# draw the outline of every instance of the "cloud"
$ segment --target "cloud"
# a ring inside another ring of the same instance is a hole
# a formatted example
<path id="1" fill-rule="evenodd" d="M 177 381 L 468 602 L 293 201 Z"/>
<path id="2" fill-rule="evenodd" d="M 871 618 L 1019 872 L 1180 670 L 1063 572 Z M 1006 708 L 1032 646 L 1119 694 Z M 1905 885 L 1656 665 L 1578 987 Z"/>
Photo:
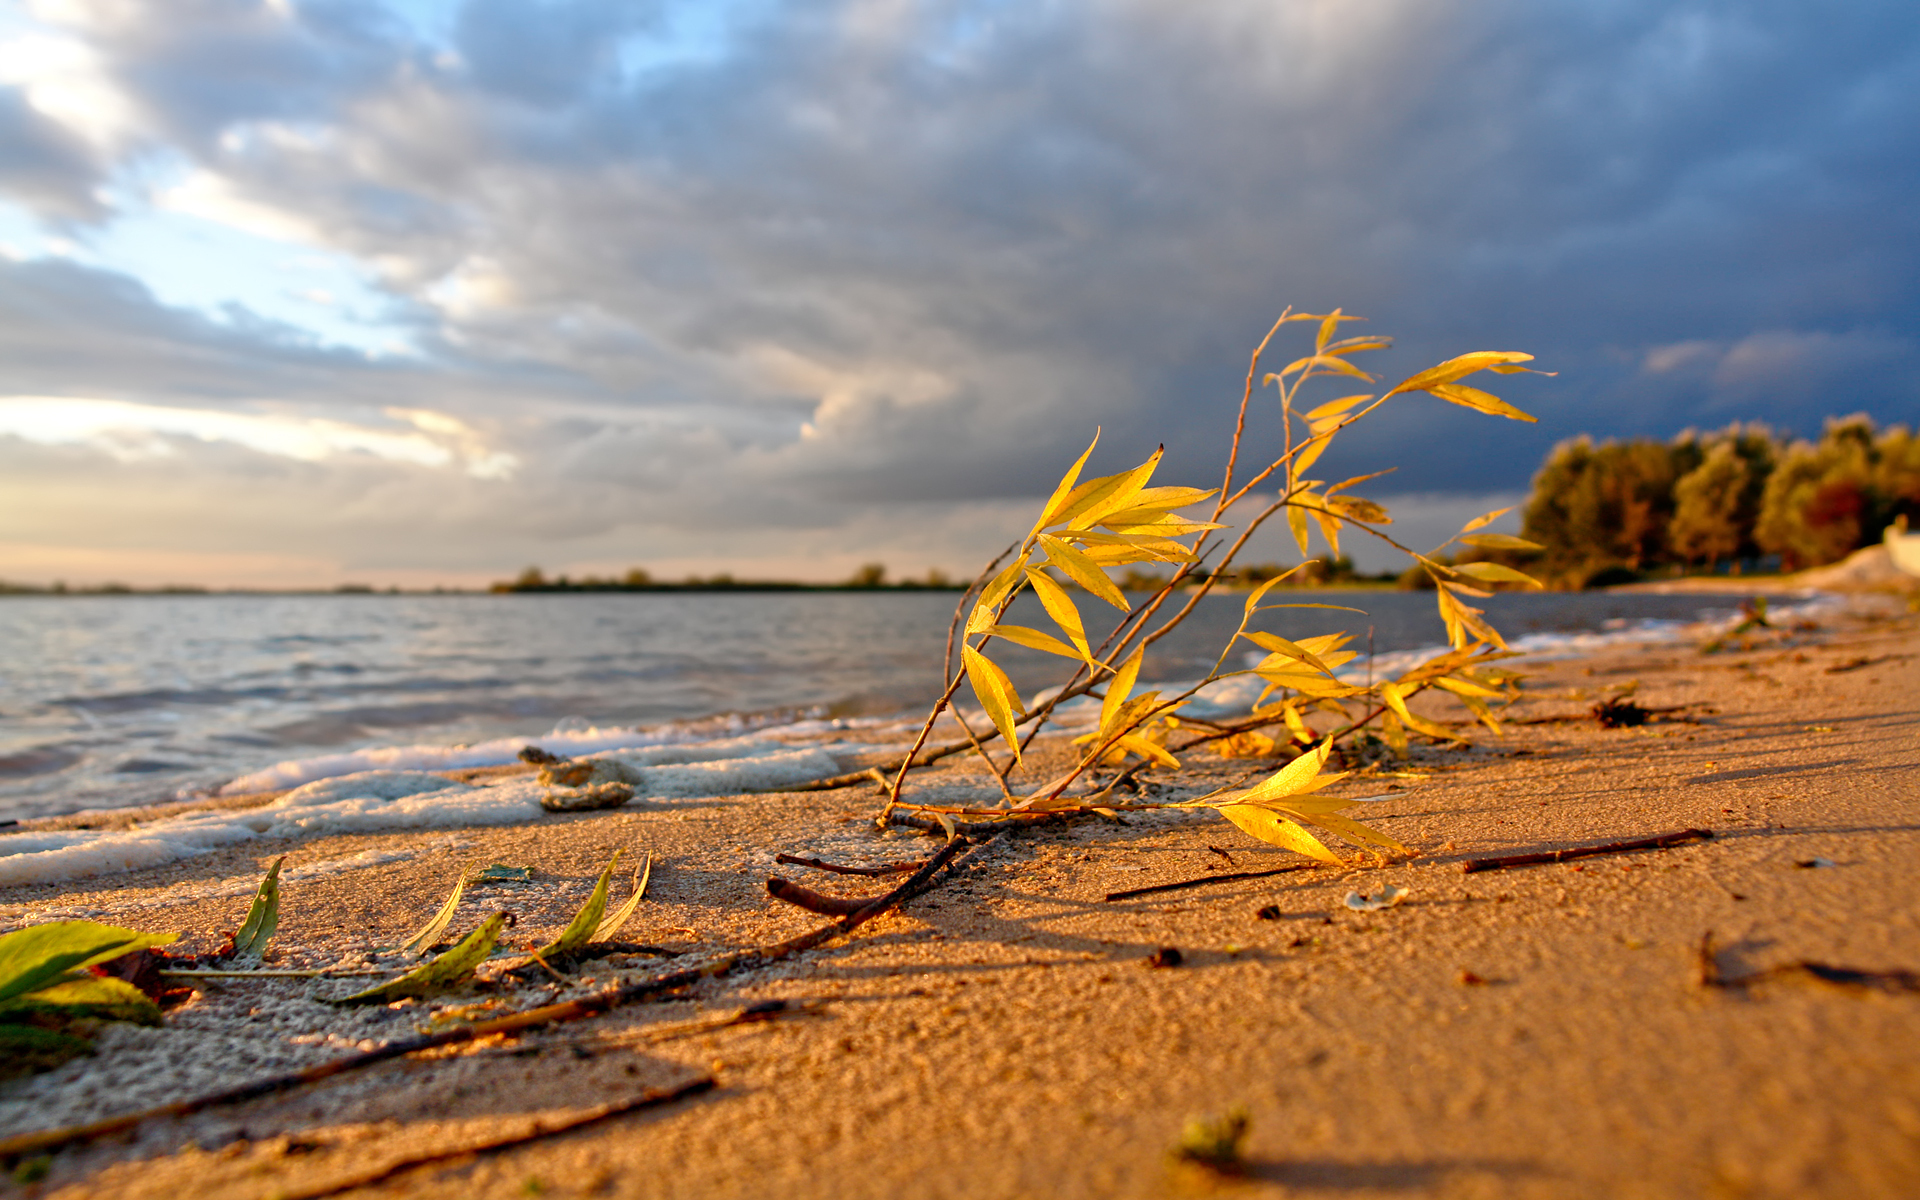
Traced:
<path id="1" fill-rule="evenodd" d="M 434 525 L 467 553 L 517 562 L 536 529 L 545 555 L 765 559 L 786 539 L 849 555 L 905 508 L 996 511 L 1039 494 L 1099 425 L 1105 470 L 1166 444 L 1170 478 L 1211 480 L 1230 430 L 1248 352 L 1283 303 L 1358 311 L 1403 340 L 1381 367 L 1400 374 L 1469 348 L 1529 349 L 1559 377 L 1503 379 L 1501 391 L 1542 420 L 1521 426 L 1412 397 L 1323 460 L 1328 473 L 1402 467 L 1390 485 L 1404 494 L 1482 496 L 1519 490 L 1551 443 L 1575 433 L 1654 434 L 1751 415 L 1810 432 L 1828 411 L 1912 412 L 1912 347 L 1920 242 L 1907 210 L 1920 172 L 1910 101 L 1920 81 L 1920 22 L 1891 0 L 1820 12 L 1777 0 L 1744 6 L 1640 0 L 1598 7 L 1334 0 L 1174 7 L 1145 1 L 597 5 L 580 0 L 467 0 L 427 32 L 373 1 L 86 3 L 44 11 L 44 33 L 81 49 L 0 104 L 0 189 L 51 219 L 84 225 L 128 204 L 214 221 L 357 262 L 404 316 L 415 355 L 381 362 L 243 312 L 181 313 L 112 272 L 44 262 L 0 264 L 0 347 L 17 391 L 246 414 L 264 397 L 303 420 L 366 425 L 390 408 L 442 413 L 519 460 L 512 478 L 463 482 L 468 526 Z M 438 467 L 331 456 L 273 476 L 308 500 L 370 470 L 403 494 Z M 207 496 L 261 466 L 232 443 L 194 449 Z M 106 100 L 62 109 L 29 94 L 56 78 Z M 1255 435 L 1278 435 L 1264 392 Z"/>

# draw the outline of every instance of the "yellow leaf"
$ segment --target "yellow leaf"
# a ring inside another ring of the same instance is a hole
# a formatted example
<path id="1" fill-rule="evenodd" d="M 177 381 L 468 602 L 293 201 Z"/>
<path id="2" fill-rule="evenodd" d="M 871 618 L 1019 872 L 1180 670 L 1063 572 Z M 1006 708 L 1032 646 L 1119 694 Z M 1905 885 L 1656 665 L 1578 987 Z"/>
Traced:
<path id="1" fill-rule="evenodd" d="M 1380 694 L 1393 711 L 1408 728 L 1440 740 L 1451 741 L 1459 740 L 1457 735 L 1427 719 L 1412 713 L 1408 707 L 1401 689 L 1396 683 L 1386 682 L 1379 685 Z"/>
<path id="2" fill-rule="evenodd" d="M 1346 413 L 1353 408 L 1374 398 L 1372 394 L 1360 394 L 1342 397 L 1322 404 L 1306 413 L 1305 417 L 1312 422 Z"/>
<path id="3" fill-rule="evenodd" d="M 1307 664 L 1324 673 L 1331 673 L 1331 668 L 1315 653 L 1289 640 L 1274 634 L 1258 631 L 1253 631 L 1240 635 L 1264 648 Z"/>
<path id="4" fill-rule="evenodd" d="M 1259 600 L 1271 590 L 1283 583 L 1286 579 L 1306 565 L 1302 563 L 1277 576 L 1264 581 L 1250 594 L 1245 602 L 1245 612 L 1249 619 L 1256 610 Z"/>
<path id="5" fill-rule="evenodd" d="M 1461 573 L 1486 582 L 1506 582 L 1523 583 L 1539 589 L 1544 586 L 1536 579 L 1513 568 L 1491 562 L 1473 562 L 1455 565 L 1455 569 Z"/>
<path id="6" fill-rule="evenodd" d="M 1225 528 L 1222 524 L 1183 518 L 1153 509 L 1134 507 L 1104 515 L 1097 523 L 1115 532 L 1133 534 L 1147 534 L 1165 537 L 1185 536 L 1190 533 Z M 1062 531 L 1062 537 L 1080 537 L 1080 530 Z"/>
<path id="7" fill-rule="evenodd" d="M 980 633 L 993 624 L 998 614 L 998 606 L 1011 590 L 1023 579 L 1024 559 L 1017 559 L 999 573 L 985 588 L 970 615 L 967 623 L 966 632 L 970 634 Z"/>
<path id="8" fill-rule="evenodd" d="M 1043 570 L 1030 567 L 1027 572 L 1029 582 L 1051 618 L 1066 633 L 1082 659 L 1092 666 L 1093 660 L 1080 617 L 1075 606 L 1065 590 Z"/>
<path id="9" fill-rule="evenodd" d="M 1302 818 L 1352 841 L 1373 843 L 1398 853 L 1407 854 L 1411 851 L 1392 837 L 1350 819 L 1329 813 L 1325 814 L 1306 815 Z"/>
<path id="10" fill-rule="evenodd" d="M 1171 769 L 1178 769 L 1181 765 L 1178 759 L 1163 747 L 1137 734 L 1131 734 L 1120 737 L 1114 745 Z"/>
<path id="11" fill-rule="evenodd" d="M 1340 553 L 1338 535 L 1343 523 L 1339 519 L 1326 512 L 1315 511 L 1313 515 L 1333 555 L 1337 559 Z"/>
<path id="12" fill-rule="evenodd" d="M 1087 449 L 1072 466 L 1061 480 L 1045 508 L 1039 522 L 1035 528 L 1035 533 L 1057 519 L 1056 512 L 1063 504 L 1074 489 L 1080 472 L 1098 443 L 1100 432 L 1098 428 L 1093 440 Z"/>
<path id="13" fill-rule="evenodd" d="M 1490 393 L 1461 384 L 1435 384 L 1425 389 L 1429 393 L 1455 404 L 1470 408 L 1489 415 L 1495 415 L 1531 423 L 1537 423 L 1537 418 L 1511 405 Z"/>
<path id="14" fill-rule="evenodd" d="M 1326 499 L 1327 509 L 1349 519 L 1375 524 L 1391 524 L 1392 520 L 1386 509 L 1373 502 L 1359 497 L 1330 495 Z"/>
<path id="15" fill-rule="evenodd" d="M 1033 649 L 1083 661 L 1083 656 L 1079 650 L 1039 630 L 1021 626 L 997 624 L 984 631 L 992 636 Z"/>
<path id="16" fill-rule="evenodd" d="M 1142 464 L 1132 470 L 1093 480 L 1078 486 L 1063 503 L 1058 513 L 1052 514 L 1048 525 L 1092 526 L 1103 514 L 1131 506 L 1134 498 L 1144 488 L 1164 453 L 1164 448 L 1157 450 Z"/>
<path id="17" fill-rule="evenodd" d="M 1480 370 L 1496 367 L 1502 364 L 1531 361 L 1534 356 L 1520 352 L 1503 352 L 1481 351 L 1459 356 L 1415 375 L 1393 388 L 1387 395 L 1431 389 L 1434 385 L 1451 383 Z"/>
<path id="18" fill-rule="evenodd" d="M 1251 759 L 1269 757 L 1274 753 L 1277 743 L 1270 737 L 1257 731 L 1244 731 L 1213 742 L 1213 752 L 1222 759 Z"/>
<path id="19" fill-rule="evenodd" d="M 1102 706 L 1100 727 L 1104 730 L 1112 727 L 1114 717 L 1129 699 L 1137 681 L 1144 660 L 1144 646 L 1138 649 L 1119 666 L 1108 683 Z"/>
<path id="20" fill-rule="evenodd" d="M 1433 681 L 1435 685 L 1463 697 L 1475 697 L 1498 698 L 1501 694 L 1498 690 L 1492 689 L 1471 680 L 1458 677 L 1442 676 Z"/>
<path id="21" fill-rule="evenodd" d="M 1124 612 L 1131 608 L 1124 596 L 1100 568 L 1080 551 L 1057 538 L 1042 534 L 1037 541 L 1049 560 L 1085 589 Z"/>
<path id="22" fill-rule="evenodd" d="M 1382 715 L 1381 726 L 1381 737 L 1395 753 L 1399 757 L 1404 759 L 1408 752 L 1408 742 L 1405 730 L 1397 716 L 1390 712 Z"/>
<path id="23" fill-rule="evenodd" d="M 1333 312 L 1323 317 L 1316 337 L 1316 351 L 1323 351 L 1329 341 L 1337 331 L 1338 326 L 1343 320 L 1356 320 L 1361 318 L 1344 317 L 1341 309 L 1336 308 Z"/>
<path id="24" fill-rule="evenodd" d="M 1307 508 L 1289 504 L 1285 511 L 1289 527 L 1294 536 L 1303 555 L 1307 552 L 1309 545 L 1308 537 Z"/>
<path id="25" fill-rule="evenodd" d="M 1392 338 L 1375 335 L 1364 335 L 1332 343 L 1324 347 L 1321 352 L 1327 354 L 1349 354 L 1388 348 L 1392 343 Z"/>
<path id="26" fill-rule="evenodd" d="M 1303 744 L 1309 744 L 1315 740 L 1315 734 L 1305 723 L 1296 703 L 1290 702 L 1282 706 L 1282 715 L 1294 741 Z"/>
<path id="27" fill-rule="evenodd" d="M 1512 506 L 1493 510 L 1474 519 L 1463 526 L 1462 532 L 1467 533 L 1484 527 L 1512 510 Z"/>
<path id="28" fill-rule="evenodd" d="M 1480 534 L 1463 536 L 1458 539 L 1463 543 L 1485 548 L 1498 549 L 1537 550 L 1545 549 L 1542 545 L 1522 538 L 1501 534 Z"/>
<path id="29" fill-rule="evenodd" d="M 1024 713 L 1024 708 L 1011 682 L 999 667 L 972 647 L 962 644 L 963 662 L 973 690 L 982 707 L 1006 740 L 1017 760 L 1021 755 L 1015 727 L 1016 713 Z"/>
<path id="30" fill-rule="evenodd" d="M 1301 826 L 1267 809 L 1247 804 L 1226 804 L 1218 807 L 1217 811 L 1245 832 L 1259 840 L 1294 851 L 1331 865 L 1343 865 L 1342 861 Z"/>
<path id="31" fill-rule="evenodd" d="M 1238 802 L 1249 803 L 1307 793 L 1344 776 L 1344 774 L 1326 778 L 1325 783 L 1317 782 L 1321 770 L 1327 761 L 1332 748 L 1329 742 L 1307 751 L 1270 777 L 1236 798 Z"/>
<path id="32" fill-rule="evenodd" d="M 1324 452 L 1330 443 L 1334 435 L 1330 433 L 1323 433 L 1312 438 L 1301 446 L 1290 468 L 1291 475 L 1296 478 L 1303 474 Z"/>
<path id="33" fill-rule="evenodd" d="M 1177 486 L 1145 487 L 1132 498 L 1131 507 L 1147 509 L 1168 510 L 1187 507 L 1205 500 L 1215 495 L 1217 489 L 1199 489 Z"/>
<path id="34" fill-rule="evenodd" d="M 1107 544 L 1090 546 L 1083 551 L 1089 562 L 1101 567 L 1122 566 L 1141 562 L 1176 563 L 1195 561 L 1194 555 L 1173 543 L 1173 549 L 1148 545 Z"/>
<path id="35" fill-rule="evenodd" d="M 1315 354 L 1297 360 L 1286 367 L 1279 373 L 1282 377 L 1304 369 L 1308 372 L 1303 378 L 1319 375 L 1339 374 L 1352 376 L 1371 383 L 1374 377 L 1338 356 Z"/>

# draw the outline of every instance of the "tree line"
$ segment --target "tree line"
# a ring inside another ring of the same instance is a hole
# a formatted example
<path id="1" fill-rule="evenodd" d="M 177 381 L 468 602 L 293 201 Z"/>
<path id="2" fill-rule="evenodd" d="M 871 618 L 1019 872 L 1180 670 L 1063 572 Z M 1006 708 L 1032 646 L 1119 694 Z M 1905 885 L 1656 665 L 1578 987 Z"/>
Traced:
<path id="1" fill-rule="evenodd" d="M 1544 547 L 1541 551 L 1480 557 L 1504 557 L 1552 587 L 1575 588 L 1621 581 L 1663 570 L 1797 571 L 1838 561 L 1879 539 L 1888 524 L 1920 515 L 1920 440 L 1903 425 L 1880 429 L 1864 414 L 1829 419 L 1820 441 L 1785 441 L 1761 424 L 1735 424 L 1708 434 L 1689 429 L 1666 443 L 1649 439 L 1595 442 L 1585 436 L 1557 445 L 1535 477 L 1524 515 L 1523 537 Z"/>

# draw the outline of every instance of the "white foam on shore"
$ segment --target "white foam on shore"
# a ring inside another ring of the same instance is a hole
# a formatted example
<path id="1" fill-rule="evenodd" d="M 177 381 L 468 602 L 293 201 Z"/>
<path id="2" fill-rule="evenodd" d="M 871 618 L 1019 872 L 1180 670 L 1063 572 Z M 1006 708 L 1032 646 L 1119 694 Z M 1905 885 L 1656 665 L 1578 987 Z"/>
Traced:
<path id="1" fill-rule="evenodd" d="M 249 840 L 512 824 L 545 818 L 539 800 L 548 789 L 532 776 L 517 776 L 472 786 L 420 771 L 373 770 L 323 778 L 304 784 L 261 808 L 207 811 L 160 819 L 126 830 L 100 831 L 72 830 L 27 831 L 0 838 L 0 886 L 61 881 L 157 866 Z M 587 757 L 616 758 L 637 769 L 636 798 L 674 800 L 793 786 L 840 773 L 838 760 L 821 748 L 796 748 L 770 741 L 744 738 L 700 745 L 657 746 L 625 751 L 604 751 Z"/>

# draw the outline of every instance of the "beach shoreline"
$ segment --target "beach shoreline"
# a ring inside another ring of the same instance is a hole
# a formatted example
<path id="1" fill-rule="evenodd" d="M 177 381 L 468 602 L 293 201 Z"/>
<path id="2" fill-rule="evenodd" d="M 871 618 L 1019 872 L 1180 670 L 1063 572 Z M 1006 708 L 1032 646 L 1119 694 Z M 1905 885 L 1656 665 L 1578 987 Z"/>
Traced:
<path id="1" fill-rule="evenodd" d="M 72 1147 L 52 1157 L 42 1194 L 241 1196 L 311 1188 L 370 1156 L 484 1136 L 709 1072 L 716 1091 L 497 1152 L 421 1165 L 385 1185 L 424 1195 L 514 1194 L 538 1186 L 563 1195 L 1157 1195 L 1224 1186 L 1259 1194 L 1367 1196 L 1904 1196 L 1920 1157 L 1920 996 L 1781 975 L 1733 989 L 1700 984 L 1700 939 L 1715 934 L 1714 969 L 1733 977 L 1802 959 L 1874 970 L 1920 969 L 1912 863 L 1920 846 L 1913 615 L 1892 604 L 1707 656 L 1688 644 L 1623 645 L 1589 658 L 1539 663 L 1506 736 L 1417 752 L 1407 771 L 1342 786 L 1386 795 L 1359 814 L 1421 852 L 1382 869 L 1317 869 L 1106 903 L 1109 892 L 1303 861 L 1252 842 L 1223 822 L 1185 814 L 1030 831 L 994 847 L 976 868 L 831 948 L 703 983 L 681 995 L 442 1060 L 398 1062 L 275 1097 L 144 1126 L 131 1142 Z M 615 848 L 656 861 L 631 937 L 676 953 L 596 968 L 594 987 L 804 932 L 822 919 L 768 899 L 763 881 L 776 872 L 826 892 L 866 895 L 885 886 L 773 863 L 777 852 L 867 862 L 922 858 L 938 842 L 906 832 L 874 833 L 870 788 L 682 800 L 522 824 L 242 844 L 131 874 L 0 889 L 7 924 L 59 916 L 189 931 L 195 944 L 236 923 L 263 863 L 288 854 L 279 962 L 313 964 L 412 931 L 474 861 L 534 865 L 536 883 L 477 900 L 515 907 L 524 939 L 555 934 Z M 269 1072 L 262 1049 L 316 1009 L 294 985 L 218 984 L 175 1015 L 180 1053 L 157 1049 L 175 1030 L 105 1039 L 100 1057 L 0 1088 L 0 1134 Z M 1186 1118 L 1240 1106 L 1251 1114 L 1246 1176 L 1224 1183 L 1164 1159 Z M 1468 875 L 1463 860 L 1704 828 L 1714 837 L 1669 849 Z M 659 1042 L 632 1042 L 641 1027 L 774 999 L 809 1003 L 808 1013 Z M 1684 718 L 1603 730 L 1584 716 L 1594 701 L 1625 693 Z M 1343 897 L 1393 884 L 1410 894 L 1398 908 L 1358 912 Z M 285 1063 L 320 1061 L 349 1047 L 318 1042 L 287 1051 Z M 1194 754 L 1203 781 L 1244 772 Z M 411 1032 L 419 1005 L 374 1018 Z M 550 1000 L 587 986 L 546 981 Z M 1181 966 L 1143 965 L 1170 946 Z"/>

